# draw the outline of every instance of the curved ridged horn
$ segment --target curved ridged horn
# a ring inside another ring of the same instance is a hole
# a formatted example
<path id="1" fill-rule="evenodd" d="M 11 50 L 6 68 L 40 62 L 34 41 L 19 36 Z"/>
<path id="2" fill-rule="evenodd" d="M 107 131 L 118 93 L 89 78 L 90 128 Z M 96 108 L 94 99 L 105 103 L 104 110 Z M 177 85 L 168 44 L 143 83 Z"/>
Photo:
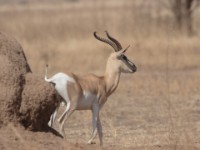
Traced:
<path id="1" fill-rule="evenodd" d="M 122 47 L 120 43 L 118 42 L 120 41 L 118 41 L 109 35 L 108 31 L 105 31 L 108 38 L 115 43 L 118 49 L 118 51 L 122 49 Z"/>
<path id="2" fill-rule="evenodd" d="M 118 49 L 117 45 L 113 42 L 109 40 L 98 36 L 96 31 L 95 33 L 94 31 L 94 37 L 99 40 L 103 42 L 108 44 L 113 47 L 115 51 L 118 51 Z"/>

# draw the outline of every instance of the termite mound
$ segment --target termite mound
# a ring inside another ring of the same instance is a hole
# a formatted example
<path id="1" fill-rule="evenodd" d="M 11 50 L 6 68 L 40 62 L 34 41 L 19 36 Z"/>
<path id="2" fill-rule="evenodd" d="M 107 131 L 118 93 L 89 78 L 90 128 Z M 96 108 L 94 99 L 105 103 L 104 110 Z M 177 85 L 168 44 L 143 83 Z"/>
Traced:
<path id="1" fill-rule="evenodd" d="M 0 32 L 0 113 L 0 128 L 10 123 L 21 125 L 30 130 L 37 131 L 47 130 L 48 126 L 47 126 L 50 116 L 58 105 L 59 97 L 56 92 L 53 85 L 45 82 L 43 75 L 39 75 L 32 72 L 28 63 L 22 47 L 14 38 Z"/>

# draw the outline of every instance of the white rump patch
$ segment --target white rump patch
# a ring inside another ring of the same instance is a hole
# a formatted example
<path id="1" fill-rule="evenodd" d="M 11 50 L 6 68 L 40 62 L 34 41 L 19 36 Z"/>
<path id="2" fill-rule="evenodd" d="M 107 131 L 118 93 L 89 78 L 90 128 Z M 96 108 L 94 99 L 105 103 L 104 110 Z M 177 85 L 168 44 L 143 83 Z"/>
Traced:
<path id="1" fill-rule="evenodd" d="M 66 102 L 67 103 L 70 101 L 69 98 L 67 91 L 67 86 L 68 82 L 75 82 L 75 80 L 71 77 L 66 74 L 62 73 L 58 73 L 56 74 L 52 77 L 49 79 L 48 78 L 48 82 L 51 82 L 55 84 L 55 88 L 57 91 L 62 97 Z"/>

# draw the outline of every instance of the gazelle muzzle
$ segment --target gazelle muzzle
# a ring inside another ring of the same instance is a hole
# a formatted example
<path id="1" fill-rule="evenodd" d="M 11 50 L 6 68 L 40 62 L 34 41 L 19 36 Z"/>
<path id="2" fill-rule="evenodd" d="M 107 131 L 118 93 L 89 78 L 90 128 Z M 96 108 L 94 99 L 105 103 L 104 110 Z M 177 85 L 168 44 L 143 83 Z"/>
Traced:
<path id="1" fill-rule="evenodd" d="M 122 54 L 121 59 L 132 72 L 133 73 L 137 71 L 137 69 L 136 65 L 132 62 L 124 55 L 123 56 Z"/>

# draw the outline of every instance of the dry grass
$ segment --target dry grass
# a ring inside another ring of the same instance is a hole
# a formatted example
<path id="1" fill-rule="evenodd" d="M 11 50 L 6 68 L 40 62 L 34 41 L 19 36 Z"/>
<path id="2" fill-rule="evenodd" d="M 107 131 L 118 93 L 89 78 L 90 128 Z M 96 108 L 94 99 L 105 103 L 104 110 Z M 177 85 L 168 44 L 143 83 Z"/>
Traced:
<path id="1" fill-rule="evenodd" d="M 71 2 L 49 3 L 45 2 L 41 3 L 13 4 L 5 4 L 0 6 L 0 30 L 12 35 L 18 39 L 24 48 L 29 62 L 33 72 L 44 73 L 44 65 L 48 62 L 50 66 L 50 73 L 53 74 L 59 71 L 70 70 L 77 73 L 82 73 L 91 72 L 99 74 L 103 74 L 107 58 L 111 51 L 111 48 L 95 40 L 92 35 L 93 31 L 99 31 L 101 35 L 105 29 L 120 40 L 124 47 L 130 43 L 131 47 L 127 55 L 135 62 L 138 67 L 138 72 L 133 75 L 123 75 L 119 87 L 114 95 L 110 97 L 101 114 L 103 123 L 105 145 L 118 145 L 122 147 L 140 147 L 143 149 L 183 149 L 187 150 L 194 146 L 198 147 L 200 143 L 200 115 L 199 111 L 200 103 L 200 47 L 198 34 L 193 37 L 187 37 L 183 34 L 179 34 L 174 30 L 170 12 L 159 7 L 154 9 L 151 5 L 142 6 L 142 2 L 138 1 L 116 1 L 112 0 L 106 1 L 98 1 L 85 0 L 77 2 Z M 66 129 L 68 140 L 72 142 L 84 142 L 89 138 L 91 127 L 91 119 L 90 112 L 76 113 L 69 119 Z M 154 15 L 156 10 L 162 10 L 159 16 Z M 200 17 L 196 12 L 195 17 Z M 151 10 L 150 14 L 147 10 Z"/>

